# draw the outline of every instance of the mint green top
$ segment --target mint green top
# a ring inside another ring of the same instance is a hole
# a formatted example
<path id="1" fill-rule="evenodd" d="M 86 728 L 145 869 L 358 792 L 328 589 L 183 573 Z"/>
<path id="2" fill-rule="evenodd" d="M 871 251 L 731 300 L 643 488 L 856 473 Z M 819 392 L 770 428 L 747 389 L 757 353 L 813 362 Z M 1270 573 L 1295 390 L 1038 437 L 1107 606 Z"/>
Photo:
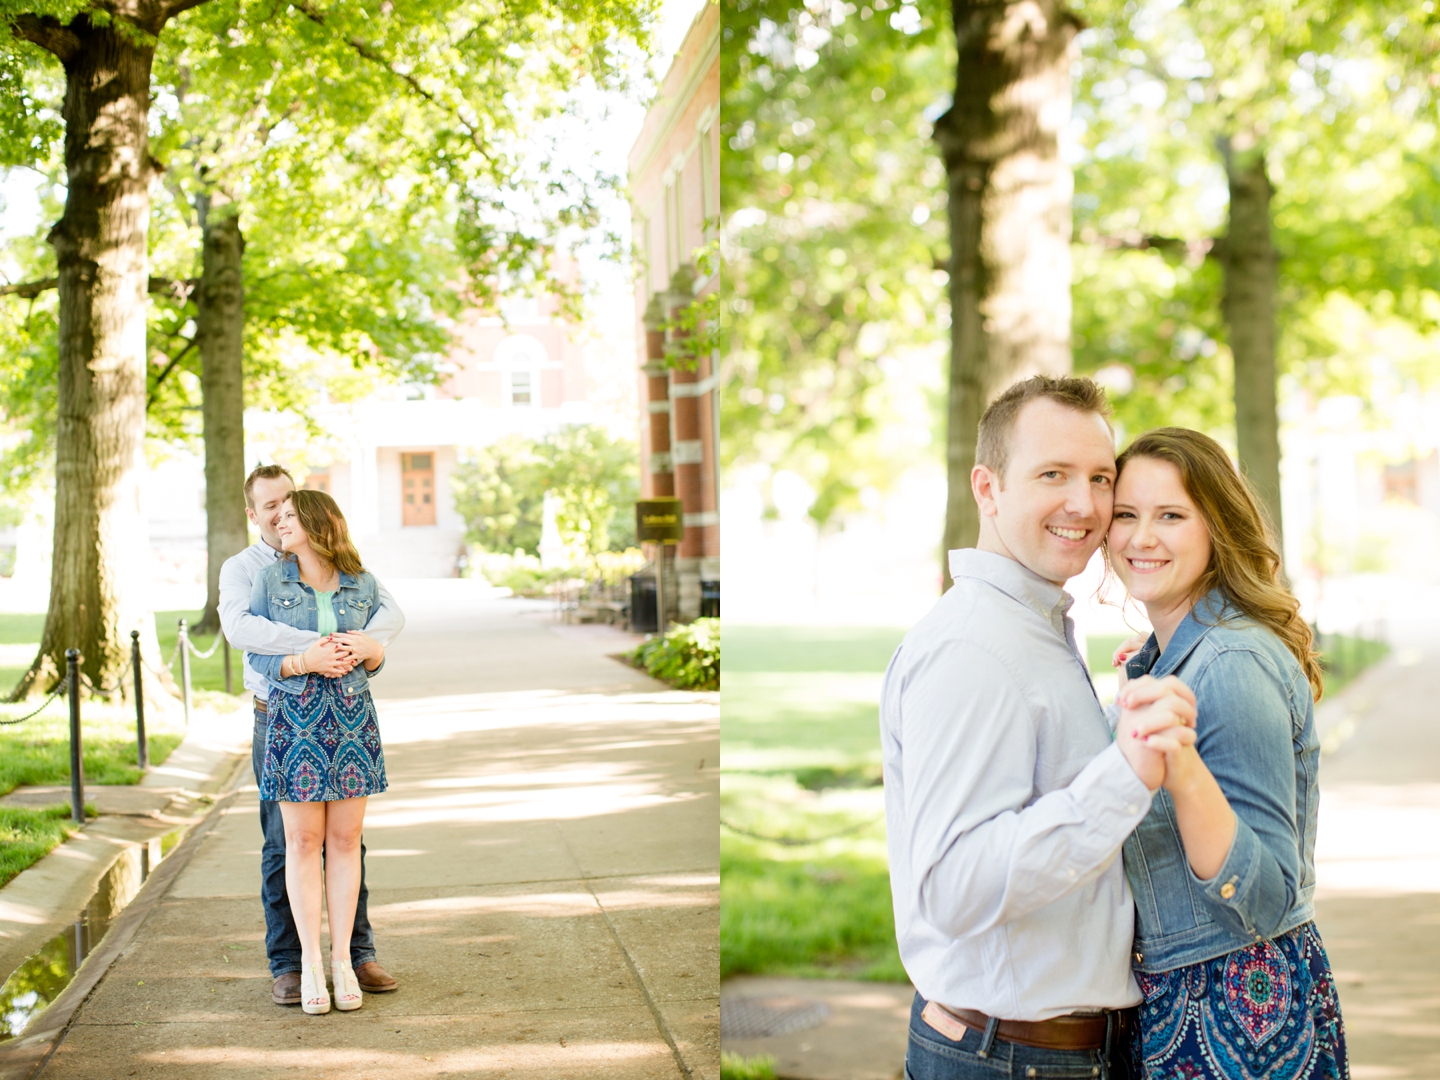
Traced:
<path id="1" fill-rule="evenodd" d="M 335 593 L 316 590 L 318 630 L 319 634 L 324 637 L 337 632 L 338 624 L 333 602 Z"/>

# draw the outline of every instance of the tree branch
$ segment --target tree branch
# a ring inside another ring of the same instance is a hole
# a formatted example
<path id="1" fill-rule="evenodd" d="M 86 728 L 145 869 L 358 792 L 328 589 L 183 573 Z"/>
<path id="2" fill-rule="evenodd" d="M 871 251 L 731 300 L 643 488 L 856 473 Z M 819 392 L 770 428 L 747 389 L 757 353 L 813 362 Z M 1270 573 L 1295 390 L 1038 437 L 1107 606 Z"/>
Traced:
<path id="1" fill-rule="evenodd" d="M 0 286 L 0 296 L 7 295 L 16 295 L 23 298 L 34 299 L 43 291 L 58 287 L 58 278 L 49 278 L 36 281 Z"/>
<path id="2" fill-rule="evenodd" d="M 364 59 L 379 66 L 408 85 L 415 94 L 451 115 L 462 130 L 475 149 L 487 163 L 494 164 L 492 155 L 474 127 L 459 113 L 421 85 L 414 75 L 399 71 L 362 39 L 352 36 L 345 42 Z M 308 0 L 300 0 L 293 6 L 317 25 L 325 26 L 325 14 L 315 10 Z"/>
<path id="3" fill-rule="evenodd" d="M 11 26 L 16 36 L 33 43 L 49 52 L 63 63 L 67 62 L 79 51 L 81 43 L 78 36 L 52 16 L 38 16 L 27 12 L 12 17 Z"/>
<path id="4" fill-rule="evenodd" d="M 168 20 L 185 11 L 209 2 L 211 0 L 171 0 L 164 8 L 164 19 Z"/>
<path id="5" fill-rule="evenodd" d="M 153 294 L 158 293 L 168 293 L 172 299 L 182 303 L 187 301 L 199 283 L 199 279 L 170 279 L 151 276 L 148 282 L 148 291 Z M 42 292 L 59 287 L 59 278 L 47 278 L 29 282 L 0 286 L 0 296 L 15 295 L 33 300 Z"/>
<path id="6" fill-rule="evenodd" d="M 183 357 L 194 347 L 198 339 L 198 332 L 195 337 L 188 339 L 185 347 L 172 357 L 166 366 L 157 377 L 154 385 L 147 396 L 146 409 L 147 413 L 154 402 L 159 388 L 164 381 L 175 368 Z"/>
<path id="7" fill-rule="evenodd" d="M 1166 253 L 1183 253 L 1187 263 L 1198 265 L 1208 257 L 1222 257 L 1223 238 L 1209 238 L 1189 239 L 1143 234 L 1138 231 L 1115 234 L 1100 234 L 1089 228 L 1081 230 L 1078 238 L 1082 243 L 1093 244 L 1112 250 L 1156 250 Z"/>

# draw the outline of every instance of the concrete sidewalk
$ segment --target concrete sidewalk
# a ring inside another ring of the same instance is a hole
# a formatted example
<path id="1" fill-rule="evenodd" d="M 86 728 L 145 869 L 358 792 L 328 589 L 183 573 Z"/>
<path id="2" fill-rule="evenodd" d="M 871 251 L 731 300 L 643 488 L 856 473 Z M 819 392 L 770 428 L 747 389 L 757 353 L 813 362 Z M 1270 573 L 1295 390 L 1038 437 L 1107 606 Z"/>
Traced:
<path id="1" fill-rule="evenodd" d="M 677 693 L 606 657 L 629 641 L 608 628 L 556 627 L 546 606 L 490 599 L 466 581 L 392 583 L 409 621 L 375 684 L 390 790 L 370 801 L 365 831 L 370 912 L 380 959 L 402 983 L 397 993 L 367 996 L 361 1011 L 317 1017 L 271 1004 L 258 890 L 260 833 L 254 780 L 248 775 L 82 1008 L 41 1075 L 45 1080 L 97 1077 L 268 1077 L 293 1069 L 308 1077 L 717 1077 L 718 1071 L 718 705 L 715 695 Z"/>
<path id="2" fill-rule="evenodd" d="M 1317 876 L 1316 921 L 1336 973 L 1354 1080 L 1431 1080 L 1440 1074 L 1440 723 L 1440 640 L 1419 634 L 1363 675 L 1332 703 L 1320 704 L 1334 730 L 1350 733 L 1321 764 L 1322 793 L 1316 850 Z"/>

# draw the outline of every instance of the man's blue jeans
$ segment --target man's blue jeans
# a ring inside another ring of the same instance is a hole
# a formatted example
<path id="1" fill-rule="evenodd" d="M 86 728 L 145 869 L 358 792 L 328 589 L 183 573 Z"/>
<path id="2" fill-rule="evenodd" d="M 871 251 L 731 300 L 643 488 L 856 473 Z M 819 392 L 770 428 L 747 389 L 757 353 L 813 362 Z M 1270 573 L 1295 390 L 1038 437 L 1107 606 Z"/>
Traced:
<path id="1" fill-rule="evenodd" d="M 262 850 L 262 899 L 266 921 L 266 949 L 272 977 L 301 970 L 301 945 L 291 910 L 285 883 L 285 832 L 279 803 L 260 799 L 260 818 L 264 839 Z M 372 929 L 367 916 L 368 891 L 365 884 L 364 869 L 365 847 L 361 842 L 361 879 L 350 948 L 352 967 L 376 960 Z M 252 742 L 252 764 L 258 786 L 263 765 L 266 735 L 266 721 L 262 703 L 257 701 Z"/>
<path id="2" fill-rule="evenodd" d="M 1000 1080 L 1004 1078 L 1098 1078 L 1102 1080 L 1131 1080 L 1139 1075 L 1130 1069 L 1130 1042 L 1128 1038 L 1117 1038 L 1110 1054 L 1100 1051 L 1067 1051 L 1033 1048 L 994 1038 L 987 1041 L 984 1034 L 969 1028 L 958 1043 L 932 1028 L 921 1017 L 926 1001 L 917 993 L 912 1004 L 905 1070 L 905 1080 Z"/>

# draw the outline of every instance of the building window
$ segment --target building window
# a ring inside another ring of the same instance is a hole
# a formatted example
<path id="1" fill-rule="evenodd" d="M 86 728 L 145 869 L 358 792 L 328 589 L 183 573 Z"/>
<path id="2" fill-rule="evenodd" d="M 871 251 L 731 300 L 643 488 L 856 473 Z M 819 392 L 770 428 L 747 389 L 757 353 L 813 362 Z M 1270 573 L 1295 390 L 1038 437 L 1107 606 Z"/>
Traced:
<path id="1" fill-rule="evenodd" d="M 500 343 L 493 354 L 493 362 L 504 372 L 503 395 L 502 400 L 507 407 L 526 408 L 537 408 L 541 406 L 539 376 L 541 368 L 553 366 L 544 345 L 535 337 L 524 334 L 513 334 Z"/>
<path id="2" fill-rule="evenodd" d="M 528 407 L 532 405 L 532 373 L 528 371 L 513 371 L 511 375 L 510 403 L 515 406 Z"/>

